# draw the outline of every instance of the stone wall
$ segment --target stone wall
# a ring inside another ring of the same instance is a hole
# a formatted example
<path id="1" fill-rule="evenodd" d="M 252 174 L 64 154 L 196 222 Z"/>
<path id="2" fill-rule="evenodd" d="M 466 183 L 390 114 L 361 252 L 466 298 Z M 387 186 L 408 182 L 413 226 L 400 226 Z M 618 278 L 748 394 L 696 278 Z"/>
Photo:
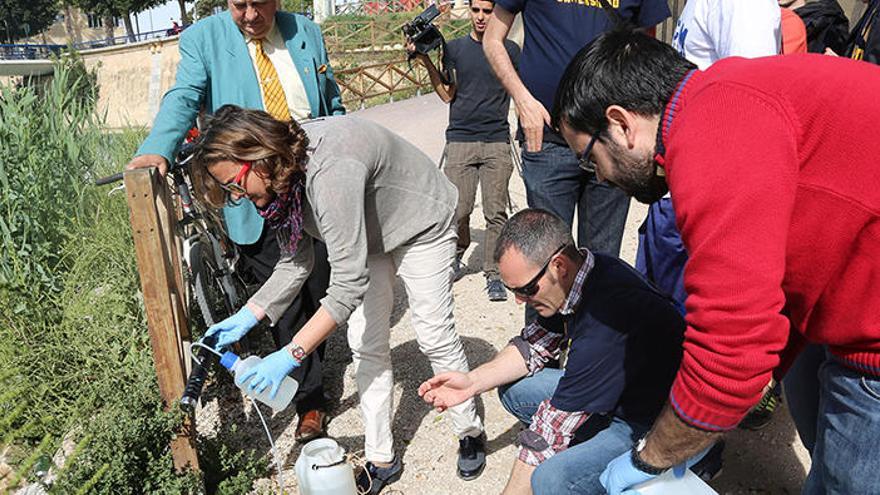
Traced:
<path id="1" fill-rule="evenodd" d="M 99 90 L 99 110 L 106 113 L 108 125 L 114 128 L 129 126 L 150 126 L 158 109 L 162 95 L 173 85 L 179 58 L 178 37 L 83 52 L 83 57 L 88 67 L 97 67 Z"/>

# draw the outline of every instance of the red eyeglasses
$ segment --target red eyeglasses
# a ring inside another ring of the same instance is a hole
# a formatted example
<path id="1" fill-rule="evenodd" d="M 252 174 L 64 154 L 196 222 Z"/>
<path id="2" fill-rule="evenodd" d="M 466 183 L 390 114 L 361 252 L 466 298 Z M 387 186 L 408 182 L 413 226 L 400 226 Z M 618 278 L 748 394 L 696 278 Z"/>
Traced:
<path id="1" fill-rule="evenodd" d="M 230 194 L 243 195 L 247 193 L 244 183 L 246 177 L 252 166 L 251 162 L 242 162 L 242 168 L 231 182 L 223 184 L 224 183 L 219 184 L 220 188 Z"/>

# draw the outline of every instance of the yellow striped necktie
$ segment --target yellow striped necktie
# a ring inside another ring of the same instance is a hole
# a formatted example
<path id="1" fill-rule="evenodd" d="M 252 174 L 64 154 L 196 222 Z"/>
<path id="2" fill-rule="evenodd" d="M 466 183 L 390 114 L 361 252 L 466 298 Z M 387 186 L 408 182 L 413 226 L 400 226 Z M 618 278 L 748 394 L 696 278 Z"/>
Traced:
<path id="1" fill-rule="evenodd" d="M 262 43 L 263 39 L 255 39 L 255 55 L 264 102 L 265 111 L 277 119 L 283 121 L 287 121 L 291 120 L 291 116 L 285 95 L 275 68 L 263 49 Z"/>

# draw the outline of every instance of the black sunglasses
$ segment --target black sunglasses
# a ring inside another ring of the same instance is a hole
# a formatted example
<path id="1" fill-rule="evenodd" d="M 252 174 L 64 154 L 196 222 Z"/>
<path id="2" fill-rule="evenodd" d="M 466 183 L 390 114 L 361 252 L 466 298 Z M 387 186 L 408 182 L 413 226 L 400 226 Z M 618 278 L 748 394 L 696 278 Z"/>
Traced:
<path id="1" fill-rule="evenodd" d="M 582 153 L 576 155 L 579 168 L 587 172 L 595 172 L 595 162 L 592 161 L 590 157 L 592 149 L 597 141 L 601 131 L 596 131 L 593 135 L 588 143 Z"/>
<path id="2" fill-rule="evenodd" d="M 504 284 L 507 289 L 513 293 L 525 297 L 532 297 L 538 292 L 539 288 L 538 283 L 545 273 L 548 268 L 550 263 L 554 257 L 563 251 L 569 244 L 563 244 L 548 258 L 539 272 L 527 283 L 519 287 L 513 288 Z"/>

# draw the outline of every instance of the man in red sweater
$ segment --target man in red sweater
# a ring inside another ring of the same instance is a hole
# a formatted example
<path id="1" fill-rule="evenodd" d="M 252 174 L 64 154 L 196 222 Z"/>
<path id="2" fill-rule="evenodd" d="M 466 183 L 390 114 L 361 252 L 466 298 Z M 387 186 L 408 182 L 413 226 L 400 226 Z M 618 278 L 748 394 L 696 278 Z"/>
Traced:
<path id="1" fill-rule="evenodd" d="M 592 161 L 598 175 L 643 202 L 653 202 L 670 190 L 679 227 L 690 258 L 685 270 L 687 322 L 682 363 L 665 408 L 646 437 L 634 450 L 611 461 L 601 478 L 611 495 L 647 480 L 666 469 L 688 462 L 738 423 L 760 398 L 772 375 L 780 378 L 806 341 L 826 345 L 831 357 L 821 370 L 821 393 L 812 466 L 803 493 L 875 493 L 880 481 L 880 253 L 880 140 L 855 129 L 880 129 L 880 68 L 843 59 L 806 54 L 748 60 L 731 57 L 701 72 L 665 44 L 637 33 L 613 32 L 584 47 L 567 68 L 556 95 L 552 121 L 585 165 Z"/>

